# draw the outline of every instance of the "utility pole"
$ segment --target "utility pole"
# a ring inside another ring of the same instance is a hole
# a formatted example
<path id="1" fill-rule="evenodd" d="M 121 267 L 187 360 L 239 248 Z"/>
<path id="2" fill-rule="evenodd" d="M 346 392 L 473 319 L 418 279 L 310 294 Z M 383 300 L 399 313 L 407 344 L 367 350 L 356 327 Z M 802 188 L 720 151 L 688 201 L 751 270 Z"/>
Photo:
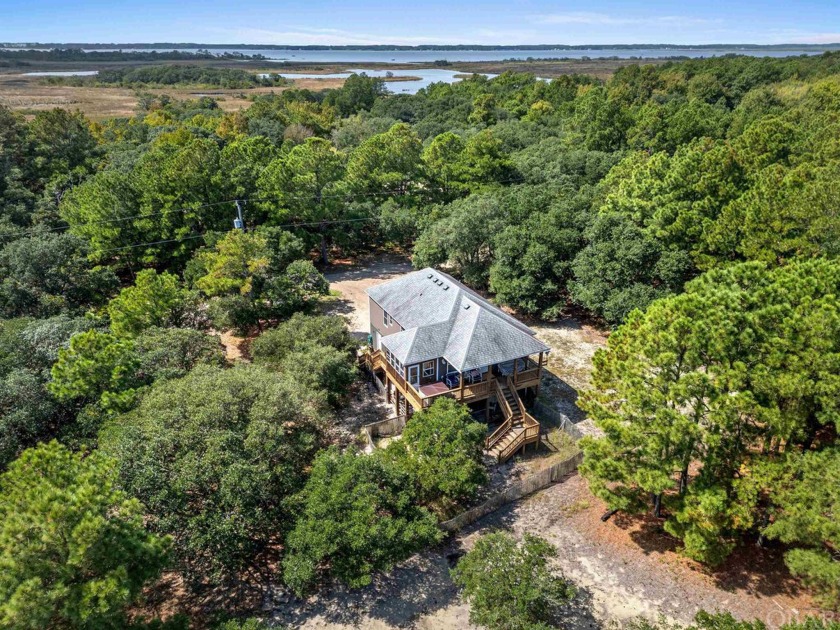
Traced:
<path id="1" fill-rule="evenodd" d="M 242 202 L 239 200 L 235 200 L 235 203 L 237 211 L 237 216 L 234 220 L 234 228 L 237 229 L 242 230 L 244 233 L 246 230 L 242 207 Z"/>

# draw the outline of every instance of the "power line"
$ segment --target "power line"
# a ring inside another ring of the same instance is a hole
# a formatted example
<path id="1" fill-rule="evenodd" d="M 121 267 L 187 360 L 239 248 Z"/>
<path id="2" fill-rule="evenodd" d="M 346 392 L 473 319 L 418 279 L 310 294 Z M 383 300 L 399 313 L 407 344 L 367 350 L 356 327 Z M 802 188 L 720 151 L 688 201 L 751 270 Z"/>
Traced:
<path id="1" fill-rule="evenodd" d="M 110 252 L 119 251 L 141 247 L 168 243 L 181 242 L 198 238 L 204 238 L 205 234 L 197 234 L 181 238 L 175 239 L 167 239 L 145 243 L 134 244 L 130 245 L 89 252 L 89 254 L 101 254 Z"/>
<path id="2" fill-rule="evenodd" d="M 281 197 L 249 199 L 241 198 L 207 203 L 194 206 L 188 206 L 151 213 L 132 215 L 110 219 L 104 219 L 82 223 L 75 226 L 68 225 L 51 228 L 34 228 L 24 232 L 0 234 L 0 238 L 9 237 L 21 237 L 29 235 L 70 229 L 74 227 L 81 228 L 97 225 L 123 222 L 135 219 L 140 220 L 170 214 L 181 213 L 240 202 L 262 203 L 292 199 L 298 200 L 305 199 L 310 199 L 312 195 L 286 195 Z M 322 195 L 322 198 L 354 198 L 364 196 L 374 196 L 403 194 L 398 192 L 374 192 L 370 193 L 357 193 L 353 195 L 336 194 L 332 195 Z"/>
<path id="3" fill-rule="evenodd" d="M 188 206 L 151 213 L 133 215 L 87 222 L 73 226 L 69 225 L 50 228 L 35 228 L 22 232 L 13 232 L 0 234 L 0 238 L 12 237 L 19 238 L 34 234 L 48 233 L 76 228 L 83 228 L 96 225 L 118 223 L 135 219 L 139 220 L 172 214 L 192 211 L 229 204 L 235 204 L 238 200 L 250 203 L 262 203 L 273 202 L 291 199 L 299 200 L 312 198 L 312 195 L 285 195 L 275 197 L 250 199 L 246 198 L 240 198 L 202 204 L 195 206 Z M 383 191 L 379 192 L 322 195 L 320 199 L 334 199 L 341 198 L 351 200 L 365 197 L 386 196 L 399 196 L 406 193 L 398 191 Z M 493 182 L 498 184 L 523 183 L 522 178 L 504 180 Z"/>
<path id="4" fill-rule="evenodd" d="M 183 238 L 167 239 L 144 243 L 139 243 L 118 247 L 92 251 L 88 252 L 88 255 L 95 255 L 155 245 L 187 241 L 199 238 L 204 238 L 206 234 L 195 234 Z M 295 223 L 290 223 L 273 226 L 278 228 L 293 227 L 306 227 L 346 223 L 369 221 L 379 221 L 380 217 L 366 217 L 364 218 L 329 220 L 315 222 Z"/>

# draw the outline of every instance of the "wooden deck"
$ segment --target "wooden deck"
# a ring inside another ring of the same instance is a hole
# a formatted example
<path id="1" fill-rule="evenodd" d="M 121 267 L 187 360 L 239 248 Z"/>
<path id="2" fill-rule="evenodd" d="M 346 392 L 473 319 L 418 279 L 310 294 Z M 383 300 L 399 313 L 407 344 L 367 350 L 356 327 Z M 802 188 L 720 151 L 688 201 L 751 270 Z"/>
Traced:
<path id="1" fill-rule="evenodd" d="M 370 370 L 384 372 L 399 394 L 417 411 L 429 406 L 438 398 L 444 396 L 466 403 L 482 401 L 496 393 L 496 376 L 489 370 L 485 375 L 485 380 L 471 384 L 464 383 L 460 387 L 449 388 L 441 381 L 417 388 L 409 382 L 391 365 L 387 362 L 383 353 L 378 351 L 364 351 L 362 359 Z M 500 379 L 516 390 L 539 386 L 541 374 L 541 366 L 536 366 Z"/>

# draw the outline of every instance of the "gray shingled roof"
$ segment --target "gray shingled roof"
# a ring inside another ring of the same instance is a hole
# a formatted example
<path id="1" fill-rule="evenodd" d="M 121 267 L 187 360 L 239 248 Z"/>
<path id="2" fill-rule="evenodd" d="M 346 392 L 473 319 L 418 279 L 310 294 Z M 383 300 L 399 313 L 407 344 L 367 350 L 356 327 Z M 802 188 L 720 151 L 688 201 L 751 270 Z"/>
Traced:
<path id="1" fill-rule="evenodd" d="M 507 361 L 549 350 L 547 346 L 536 339 L 534 331 L 496 307 L 449 275 L 430 268 L 426 268 L 367 289 L 368 295 L 397 321 L 405 330 L 382 338 L 381 343 L 390 350 L 401 363 L 409 365 L 443 356 L 459 372 Z"/>

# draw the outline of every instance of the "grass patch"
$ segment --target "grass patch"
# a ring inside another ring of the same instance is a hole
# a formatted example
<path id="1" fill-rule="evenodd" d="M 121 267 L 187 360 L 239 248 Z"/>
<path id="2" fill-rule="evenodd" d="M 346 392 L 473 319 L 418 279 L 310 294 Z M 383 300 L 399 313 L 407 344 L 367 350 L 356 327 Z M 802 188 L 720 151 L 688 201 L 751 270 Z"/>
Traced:
<path id="1" fill-rule="evenodd" d="M 552 451 L 552 458 L 556 457 L 559 459 L 565 459 L 578 453 L 580 449 L 573 438 L 560 428 L 552 428 L 547 433 L 544 440 L 545 445 Z"/>

